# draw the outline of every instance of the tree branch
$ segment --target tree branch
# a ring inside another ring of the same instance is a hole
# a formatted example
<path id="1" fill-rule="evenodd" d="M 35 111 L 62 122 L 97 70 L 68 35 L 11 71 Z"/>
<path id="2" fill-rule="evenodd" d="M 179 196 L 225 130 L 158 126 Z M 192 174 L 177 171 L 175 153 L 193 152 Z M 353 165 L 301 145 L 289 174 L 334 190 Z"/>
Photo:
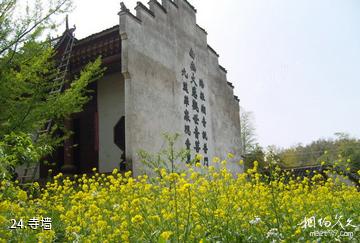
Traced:
<path id="1" fill-rule="evenodd" d="M 61 9 L 61 7 L 69 0 L 63 0 L 63 2 L 58 5 L 55 9 L 51 11 L 44 17 L 34 23 L 29 29 L 27 28 L 20 34 L 16 37 L 16 39 L 2 49 L 0 51 L 0 55 L 1 55 L 15 44 L 17 44 L 21 42 L 23 38 L 33 31 L 36 28 L 42 23 L 46 20 L 51 16 Z"/>

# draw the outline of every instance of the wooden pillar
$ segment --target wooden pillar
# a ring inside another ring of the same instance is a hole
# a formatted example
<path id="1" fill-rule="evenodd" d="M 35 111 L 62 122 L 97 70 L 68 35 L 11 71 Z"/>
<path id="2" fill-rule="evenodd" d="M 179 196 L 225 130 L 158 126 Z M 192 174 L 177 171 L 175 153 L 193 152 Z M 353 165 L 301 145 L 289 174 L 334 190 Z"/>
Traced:
<path id="1" fill-rule="evenodd" d="M 66 174 L 71 174 L 76 172 L 76 167 L 74 163 L 74 148 L 73 150 L 74 142 L 73 135 L 70 135 L 64 142 L 64 163 L 61 169 L 62 172 Z M 65 120 L 65 129 L 69 131 L 73 131 L 73 120 L 69 118 Z"/>

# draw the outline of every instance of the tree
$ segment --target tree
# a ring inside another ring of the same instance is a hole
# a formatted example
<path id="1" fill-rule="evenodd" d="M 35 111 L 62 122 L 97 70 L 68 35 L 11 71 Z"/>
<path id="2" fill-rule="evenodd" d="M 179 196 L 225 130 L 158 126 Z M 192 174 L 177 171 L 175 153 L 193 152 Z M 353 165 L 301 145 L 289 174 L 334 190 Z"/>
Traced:
<path id="1" fill-rule="evenodd" d="M 343 133 L 335 133 L 338 139 L 336 141 L 338 148 L 338 153 L 344 161 L 345 162 L 345 166 L 351 169 L 351 171 L 356 172 L 360 170 L 360 140 L 355 138 L 352 138 L 349 134 Z"/>
<path id="2" fill-rule="evenodd" d="M 89 99 L 87 87 L 90 82 L 99 78 L 102 72 L 99 59 L 90 64 L 75 78 L 64 92 L 50 94 L 51 88 L 60 84 L 55 81 L 57 70 L 54 60 L 55 51 L 49 38 L 44 39 L 44 36 L 60 25 L 53 20 L 71 8 L 71 0 L 55 0 L 43 2 L 39 0 L 25 6 L 16 0 L 0 0 L 0 142 L 0 172 L 4 177 L 8 175 L 6 168 L 27 162 L 38 162 L 39 157 L 51 152 L 52 148 L 57 145 L 64 139 L 65 135 L 54 137 L 55 131 L 62 127 L 63 121 L 72 114 L 81 111 L 82 107 Z M 43 127 L 49 120 L 53 120 L 53 128 L 50 133 L 41 135 L 36 141 L 32 138 L 35 132 Z M 27 153 L 31 147 L 36 155 Z M 14 150 L 8 149 L 12 147 L 19 148 Z"/>
<path id="3" fill-rule="evenodd" d="M 266 165 L 267 166 L 265 162 L 265 153 L 263 149 L 259 144 L 255 144 L 248 153 L 244 154 L 245 169 L 253 168 L 255 160 L 256 161 L 258 162 L 258 167 L 259 171 L 261 171 L 265 170 Z"/>
<path id="4" fill-rule="evenodd" d="M 352 138 L 349 134 L 343 133 L 335 133 L 336 139 L 319 139 L 307 145 L 303 146 L 300 144 L 296 146 L 289 148 L 283 150 L 277 153 L 280 158 L 282 163 L 287 167 L 294 167 L 316 165 L 320 165 L 323 161 L 330 165 L 335 164 L 343 169 L 350 168 L 354 172 L 360 169 L 360 139 Z"/>
<path id="5" fill-rule="evenodd" d="M 240 122 L 241 130 L 242 150 L 242 154 L 246 155 L 248 153 L 256 147 L 256 139 L 254 123 L 254 117 L 252 112 L 247 111 L 242 107 L 240 107 Z"/>

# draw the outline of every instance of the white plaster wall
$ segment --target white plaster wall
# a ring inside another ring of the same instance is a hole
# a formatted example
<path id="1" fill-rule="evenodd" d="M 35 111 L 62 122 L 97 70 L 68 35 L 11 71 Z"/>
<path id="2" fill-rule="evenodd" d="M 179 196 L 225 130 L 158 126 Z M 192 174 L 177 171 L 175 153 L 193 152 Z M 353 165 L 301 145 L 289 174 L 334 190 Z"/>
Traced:
<path id="1" fill-rule="evenodd" d="M 175 0 L 176 6 L 168 0 L 163 0 L 162 5 L 166 12 L 153 0 L 148 3 L 155 17 L 139 5 L 136 9 L 136 18 L 127 12 L 120 12 L 120 34 L 122 38 L 122 71 L 125 78 L 126 88 L 126 151 L 127 159 L 132 161 L 134 174 L 141 174 L 139 159 L 136 152 L 141 148 L 150 152 L 159 151 L 162 147 L 161 132 L 177 132 L 182 134 L 182 140 L 178 147 L 185 147 L 185 141 L 187 137 L 184 133 L 184 127 L 186 123 L 184 119 L 184 105 L 183 78 L 180 71 L 185 67 L 188 71 L 191 61 L 188 53 L 192 47 L 196 55 L 195 62 L 197 68 L 196 77 L 204 80 L 205 88 L 207 115 L 208 151 L 209 162 L 213 156 L 225 157 L 229 151 L 236 155 L 234 160 L 229 163 L 229 167 L 235 172 L 241 172 L 242 168 L 238 163 L 240 156 L 240 137 L 239 104 L 234 98 L 233 91 L 227 83 L 226 74 L 219 68 L 218 57 L 208 47 L 206 33 L 197 26 L 195 13 L 184 0 Z M 192 148 L 194 145 L 194 138 L 191 137 Z M 194 123 L 190 128 L 194 130 Z"/>
<path id="2" fill-rule="evenodd" d="M 103 173 L 110 172 L 115 168 L 119 168 L 119 164 L 121 160 L 122 151 L 117 146 L 114 142 L 114 128 L 116 124 L 125 113 L 124 100 L 124 81 L 120 72 L 111 75 L 107 75 L 98 81 L 97 92 L 98 113 L 99 129 L 99 171 Z"/>

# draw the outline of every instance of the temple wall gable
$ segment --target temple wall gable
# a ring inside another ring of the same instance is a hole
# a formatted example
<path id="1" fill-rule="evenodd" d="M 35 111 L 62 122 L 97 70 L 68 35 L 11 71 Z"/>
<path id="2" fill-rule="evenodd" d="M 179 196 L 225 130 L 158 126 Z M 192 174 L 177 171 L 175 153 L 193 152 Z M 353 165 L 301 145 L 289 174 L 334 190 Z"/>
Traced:
<path id="1" fill-rule="evenodd" d="M 127 158 L 133 162 L 133 168 L 135 175 L 140 173 L 137 154 L 139 149 L 156 152 L 162 148 L 161 132 L 177 132 L 181 134 L 181 140 L 178 146 L 183 147 L 187 146 L 191 150 L 204 155 L 209 163 L 214 155 L 223 157 L 229 152 L 235 153 L 240 160 L 240 125 L 237 118 L 239 111 L 239 105 L 233 94 L 233 89 L 227 80 L 225 68 L 221 67 L 218 60 L 219 56 L 207 43 L 207 32 L 196 23 L 196 10 L 187 0 L 163 0 L 161 4 L 155 0 L 151 0 L 148 7 L 138 2 L 135 15 L 123 5 L 120 14 L 120 34 L 122 41 L 122 72 L 125 79 L 125 109 L 127 137 Z M 234 163 L 229 165 L 235 171 L 241 171 L 241 168 Z"/>

